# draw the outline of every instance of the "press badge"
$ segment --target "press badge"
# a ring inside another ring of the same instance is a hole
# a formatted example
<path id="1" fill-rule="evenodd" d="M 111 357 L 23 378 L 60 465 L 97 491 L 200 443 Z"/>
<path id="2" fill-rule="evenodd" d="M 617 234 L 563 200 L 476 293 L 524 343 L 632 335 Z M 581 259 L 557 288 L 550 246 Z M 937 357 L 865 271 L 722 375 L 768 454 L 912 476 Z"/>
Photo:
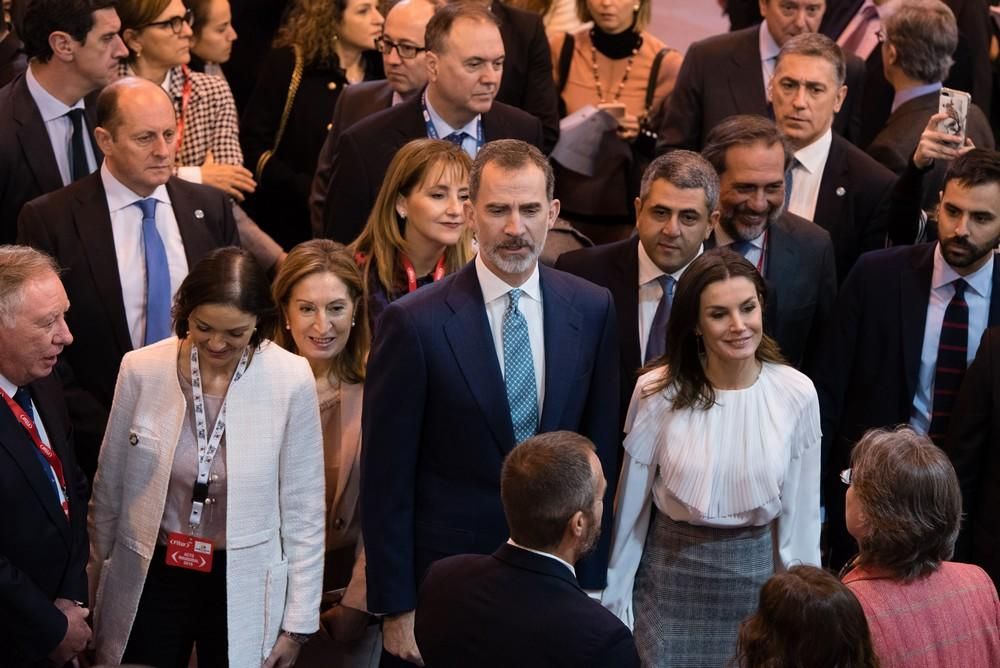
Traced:
<path id="1" fill-rule="evenodd" d="M 212 572 L 213 546 L 211 542 L 197 537 L 179 533 L 173 532 L 168 534 L 166 557 L 166 565 L 207 573 Z"/>

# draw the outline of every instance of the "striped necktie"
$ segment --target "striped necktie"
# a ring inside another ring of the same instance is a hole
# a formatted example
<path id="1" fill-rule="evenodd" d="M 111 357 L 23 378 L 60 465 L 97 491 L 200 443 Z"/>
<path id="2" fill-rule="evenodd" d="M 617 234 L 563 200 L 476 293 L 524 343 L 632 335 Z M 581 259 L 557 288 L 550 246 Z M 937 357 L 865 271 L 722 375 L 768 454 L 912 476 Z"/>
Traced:
<path id="1" fill-rule="evenodd" d="M 953 282 L 955 292 L 945 311 L 939 342 L 934 379 L 934 391 L 932 397 L 932 413 L 928 435 L 936 444 L 941 445 L 947 433 L 949 422 L 959 388 L 966 369 L 967 361 L 969 307 L 964 296 L 967 284 L 962 278 Z"/>

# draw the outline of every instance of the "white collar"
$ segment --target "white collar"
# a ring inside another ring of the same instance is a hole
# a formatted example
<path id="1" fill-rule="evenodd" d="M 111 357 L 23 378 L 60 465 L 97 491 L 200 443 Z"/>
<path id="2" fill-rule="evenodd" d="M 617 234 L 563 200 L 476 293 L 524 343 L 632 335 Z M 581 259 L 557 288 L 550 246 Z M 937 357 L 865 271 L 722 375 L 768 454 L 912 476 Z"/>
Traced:
<path id="1" fill-rule="evenodd" d="M 138 201 L 146 198 L 135 193 L 113 176 L 107 166 L 106 159 L 101 166 L 100 173 L 106 196 L 110 214 L 134 205 Z M 161 183 L 149 197 L 155 199 L 159 202 L 170 205 L 171 201 L 165 185 Z"/>
<path id="2" fill-rule="evenodd" d="M 774 39 L 769 30 L 766 19 L 760 24 L 759 35 L 759 50 L 762 63 L 776 59 L 780 52 L 781 48 Z"/>
<path id="3" fill-rule="evenodd" d="M 800 149 L 794 153 L 795 157 L 804 168 L 811 174 L 815 174 L 823 168 L 828 157 L 832 142 L 832 130 L 828 128 L 828 130 L 819 138 L 812 143 Z"/>
<path id="4" fill-rule="evenodd" d="M 25 78 L 28 89 L 44 122 L 47 122 L 66 115 L 72 109 L 84 109 L 84 103 L 82 98 L 73 105 L 68 106 L 48 92 L 37 79 L 33 72 L 33 66 L 28 66 Z"/>
<path id="5" fill-rule="evenodd" d="M 546 552 L 526 547 L 518 544 L 512 538 L 508 538 L 507 544 L 522 550 L 550 558 L 562 564 L 576 577 L 576 574 L 574 566 L 556 555 Z"/>
<path id="6" fill-rule="evenodd" d="M 437 133 L 439 138 L 443 139 L 454 132 L 463 132 L 473 139 L 478 139 L 478 124 L 481 118 L 481 114 L 477 114 L 471 121 L 461 128 L 454 128 L 447 123 L 436 111 L 433 107 L 425 91 L 424 98 L 425 105 L 432 123 Z"/>
<path id="7" fill-rule="evenodd" d="M 985 298 L 991 294 L 991 285 L 993 277 L 994 258 L 992 252 L 987 262 L 982 267 L 972 274 L 967 276 L 960 276 L 950 264 L 944 258 L 941 252 L 940 242 L 935 245 L 933 260 L 933 269 L 931 287 L 935 290 L 956 280 L 962 278 L 976 293 Z"/>
<path id="8" fill-rule="evenodd" d="M 640 287 L 657 279 L 666 273 L 656 265 L 648 255 L 641 241 L 638 244 L 638 284 Z M 681 276 L 690 264 L 690 262 L 680 269 L 670 274 L 678 282 Z M 697 253 L 692 259 L 691 262 L 703 253 L 705 244 L 701 244 Z"/>
<path id="9" fill-rule="evenodd" d="M 9 395 L 12 399 L 19 388 L 18 386 L 8 379 L 2 374 L 0 374 L 0 388 Z"/>
<path id="10" fill-rule="evenodd" d="M 484 304 L 488 304 L 504 296 L 511 290 L 515 288 L 493 273 L 485 264 L 480 253 L 475 258 L 475 268 L 484 299 Z M 541 302 L 539 271 L 537 262 L 531 275 L 519 288 L 524 295 L 536 301 Z"/>

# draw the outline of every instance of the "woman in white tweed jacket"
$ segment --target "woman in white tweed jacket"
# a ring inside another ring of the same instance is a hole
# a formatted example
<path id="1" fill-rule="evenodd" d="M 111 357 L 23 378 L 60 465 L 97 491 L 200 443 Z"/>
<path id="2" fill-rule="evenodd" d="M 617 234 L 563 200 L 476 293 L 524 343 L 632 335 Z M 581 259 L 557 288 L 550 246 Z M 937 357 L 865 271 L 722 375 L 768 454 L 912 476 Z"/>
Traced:
<path id="1" fill-rule="evenodd" d="M 229 247 L 214 252 L 196 265 L 178 291 L 174 310 L 178 336 L 132 352 L 124 358 L 96 475 L 90 509 L 91 560 L 89 570 L 98 663 L 134 662 L 159 666 L 185 665 L 195 642 L 200 665 L 251 668 L 292 665 L 306 636 L 317 630 L 323 568 L 325 510 L 323 452 L 315 384 L 307 361 L 266 340 L 276 321 L 266 275 L 245 251 Z M 209 430 L 224 406 L 224 437 L 212 464 L 206 504 L 197 529 L 189 526 L 199 456 L 213 441 L 199 443 L 196 428 L 201 393 Z M 168 565 L 167 537 L 178 532 L 213 542 L 213 563 L 209 574 Z"/>

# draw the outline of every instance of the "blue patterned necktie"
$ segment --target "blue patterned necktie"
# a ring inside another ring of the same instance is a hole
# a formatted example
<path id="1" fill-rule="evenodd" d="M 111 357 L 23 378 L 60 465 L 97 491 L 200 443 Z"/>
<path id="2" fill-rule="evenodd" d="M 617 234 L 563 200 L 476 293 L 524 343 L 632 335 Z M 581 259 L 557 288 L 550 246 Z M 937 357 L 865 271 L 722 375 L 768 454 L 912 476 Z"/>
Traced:
<path id="1" fill-rule="evenodd" d="M 655 312 L 648 336 L 644 363 L 648 363 L 666 353 L 666 334 L 676 281 L 670 274 L 663 274 L 657 278 L 663 290 L 663 295 Z"/>
<path id="2" fill-rule="evenodd" d="M 729 245 L 730 250 L 734 251 L 744 257 L 746 257 L 748 253 L 752 246 L 752 242 L 744 240 L 735 241 Z"/>
<path id="3" fill-rule="evenodd" d="M 527 323 L 523 313 L 517 308 L 522 291 L 516 288 L 509 291 L 509 303 L 503 317 L 502 326 L 502 333 L 504 360 L 504 377 L 516 444 L 536 434 L 538 422 L 538 405 L 535 373 Z"/>
<path id="4" fill-rule="evenodd" d="M 451 133 L 444 137 L 444 140 L 454 144 L 461 148 L 463 144 L 463 141 L 466 135 L 466 133 L 462 131 L 457 131 Z"/>
<path id="5" fill-rule="evenodd" d="M 142 210 L 142 235 L 145 259 L 146 279 L 146 325 L 143 345 L 154 343 L 170 336 L 171 326 L 170 308 L 171 304 L 171 293 L 169 269 L 164 243 L 156 227 L 155 213 L 157 201 L 151 197 L 134 202 Z"/>
<path id="6" fill-rule="evenodd" d="M 32 421 L 37 423 L 32 406 L 32 398 L 30 388 L 26 387 L 19 387 L 15 392 L 12 398 Z M 59 485 L 52 467 L 38 449 L 34 447 L 33 451 L 53 489 L 58 502 L 60 498 L 59 491 Z"/>

